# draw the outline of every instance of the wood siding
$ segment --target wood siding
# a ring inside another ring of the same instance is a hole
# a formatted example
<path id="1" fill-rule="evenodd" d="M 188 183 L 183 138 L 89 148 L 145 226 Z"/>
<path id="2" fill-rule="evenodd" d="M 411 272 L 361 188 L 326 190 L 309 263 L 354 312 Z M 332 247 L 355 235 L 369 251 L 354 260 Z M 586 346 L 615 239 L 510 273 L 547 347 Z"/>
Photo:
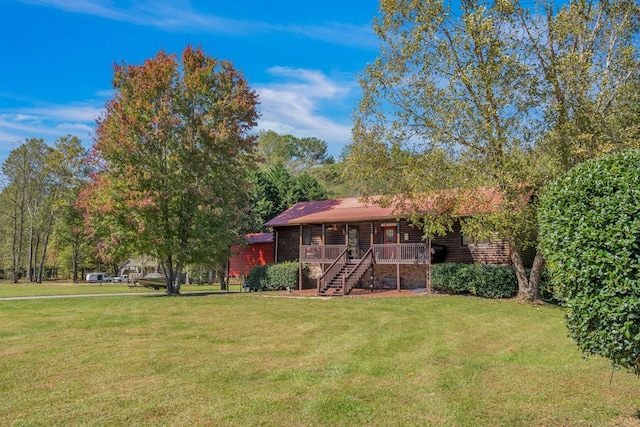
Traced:
<path id="1" fill-rule="evenodd" d="M 455 222 L 452 232 L 444 236 L 438 236 L 432 240 L 432 245 L 438 249 L 444 248 L 443 262 L 452 263 L 470 263 L 474 262 L 503 265 L 510 264 L 510 251 L 507 242 L 503 239 L 496 240 L 489 244 L 463 245 L 460 224 Z M 289 227 L 277 227 L 277 262 L 298 260 L 299 256 L 300 240 L 300 226 L 291 226 Z M 382 224 L 396 223 L 392 220 L 386 221 L 374 221 L 348 224 L 349 229 L 357 228 L 359 233 L 358 240 L 360 252 L 363 253 L 371 247 L 371 230 L 373 224 L 373 244 L 382 244 L 383 235 Z M 347 245 L 347 224 L 325 224 L 325 245 Z M 399 243 L 422 243 L 422 229 L 416 227 L 412 227 L 405 221 L 400 221 Z M 322 225 L 303 225 L 303 233 L 310 237 L 312 245 L 322 244 Z"/>
<path id="2" fill-rule="evenodd" d="M 460 224 L 456 222 L 453 228 L 453 232 L 443 236 L 439 236 L 433 239 L 432 244 L 444 246 L 445 253 L 444 262 L 451 263 L 472 263 L 477 262 L 479 263 L 505 265 L 510 264 L 510 253 L 508 245 L 503 238 L 489 244 L 467 245 L 462 245 L 462 237 Z"/>

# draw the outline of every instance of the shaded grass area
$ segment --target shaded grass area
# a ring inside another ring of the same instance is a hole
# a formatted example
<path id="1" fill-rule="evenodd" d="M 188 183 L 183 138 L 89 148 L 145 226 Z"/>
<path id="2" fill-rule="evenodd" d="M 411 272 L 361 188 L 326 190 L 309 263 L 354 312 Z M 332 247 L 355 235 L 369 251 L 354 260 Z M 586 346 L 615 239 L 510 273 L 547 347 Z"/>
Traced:
<path id="1" fill-rule="evenodd" d="M 0 298 L 7 297 L 40 296 L 71 295 L 84 295 L 99 294 L 122 293 L 137 293 L 156 292 L 160 294 L 164 291 L 151 288 L 129 286 L 127 283 L 119 284 L 91 284 L 83 282 L 76 283 L 60 281 L 50 282 L 45 282 L 41 284 L 33 283 L 25 283 L 13 284 L 6 281 L 0 281 Z M 213 292 L 220 291 L 220 284 L 216 285 L 182 285 L 181 292 L 185 293 L 194 292 Z M 232 284 L 229 288 L 229 292 L 237 292 L 241 291 L 241 284 Z"/>
<path id="2" fill-rule="evenodd" d="M 184 298 L 151 296 L 15 301 L 4 301 L 0 306 L 0 417 L 6 425 L 163 425 L 302 426 L 545 425 L 631 425 L 640 405 L 637 377 L 619 371 L 609 385 L 611 369 L 603 359 L 583 360 L 566 333 L 562 310 L 556 307 L 520 305 L 514 302 L 460 297 L 432 297 L 365 299 L 272 298 L 264 294 L 232 294 Z"/>

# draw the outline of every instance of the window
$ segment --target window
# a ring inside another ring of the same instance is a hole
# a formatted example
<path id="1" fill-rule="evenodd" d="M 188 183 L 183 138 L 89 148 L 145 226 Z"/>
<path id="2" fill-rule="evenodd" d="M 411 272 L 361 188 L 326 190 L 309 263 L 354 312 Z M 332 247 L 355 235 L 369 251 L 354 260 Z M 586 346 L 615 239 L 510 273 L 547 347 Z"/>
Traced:
<path id="1" fill-rule="evenodd" d="M 492 241 L 488 238 L 478 238 L 466 235 L 461 233 L 461 242 L 462 246 L 468 246 L 472 244 L 476 246 L 488 246 L 491 242 Z"/>
<path id="2" fill-rule="evenodd" d="M 310 245 L 312 244 L 311 235 L 311 228 L 309 227 L 305 228 L 303 228 L 302 240 L 302 244 L 305 245 Z"/>
<path id="3" fill-rule="evenodd" d="M 353 228 L 349 228 L 348 239 L 348 245 L 350 246 L 357 247 L 359 244 L 359 232 L 358 228 L 354 227 Z"/>

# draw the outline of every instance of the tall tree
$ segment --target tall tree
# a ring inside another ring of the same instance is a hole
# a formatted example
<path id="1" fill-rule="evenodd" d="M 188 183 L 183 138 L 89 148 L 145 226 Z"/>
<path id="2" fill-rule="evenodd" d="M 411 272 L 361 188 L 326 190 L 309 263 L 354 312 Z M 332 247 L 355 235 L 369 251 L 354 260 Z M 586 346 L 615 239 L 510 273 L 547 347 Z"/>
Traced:
<path id="1" fill-rule="evenodd" d="M 72 205 L 77 197 L 78 191 L 86 179 L 85 162 L 86 151 L 82 146 L 80 139 L 74 136 L 68 135 L 57 140 L 46 159 L 45 168 L 48 178 L 47 192 L 48 196 L 44 218 L 43 239 L 39 265 L 37 269 L 36 278 L 37 283 L 42 283 L 45 262 L 50 238 L 53 232 L 56 218 L 61 217 L 63 212 L 73 209 Z M 77 280 L 77 266 L 75 262 L 75 251 L 74 253 L 74 280 Z"/>
<path id="2" fill-rule="evenodd" d="M 18 147 L 10 152 L 9 156 L 2 166 L 2 172 L 9 185 L 5 188 L 7 199 L 11 205 L 12 239 L 12 281 L 17 284 L 20 271 L 23 267 L 23 253 L 25 245 L 25 233 L 27 240 L 28 261 L 26 267 L 27 280 L 31 281 L 34 276 L 34 258 L 39 240 L 36 236 L 39 225 L 38 220 L 41 206 L 46 197 L 46 175 L 44 165 L 50 149 L 42 139 L 30 138 Z"/>
<path id="3" fill-rule="evenodd" d="M 263 224 L 298 202 L 314 200 L 325 200 L 327 196 L 327 191 L 314 177 L 305 172 L 294 177 L 283 164 L 279 164 L 268 170 L 260 169 L 250 175 L 249 180 L 251 187 L 251 208 L 253 215 L 252 231 L 264 231 Z"/>
<path id="4" fill-rule="evenodd" d="M 107 103 L 104 115 L 99 119 L 92 156 L 96 170 L 91 183 L 80 195 L 79 204 L 85 211 L 88 229 L 103 236 L 102 243 L 105 253 L 118 254 L 124 251 L 154 256 L 162 262 L 167 275 L 167 294 L 179 293 L 181 273 L 186 264 L 200 262 L 204 264 L 212 257 L 212 251 L 225 249 L 242 234 L 248 208 L 248 200 L 245 176 L 252 164 L 255 139 L 250 133 L 259 115 L 256 110 L 257 96 L 231 63 L 207 56 L 202 50 L 188 47 L 182 53 L 181 62 L 162 51 L 141 65 L 114 65 L 114 98 Z"/>
<path id="5" fill-rule="evenodd" d="M 355 116 L 352 143 L 344 174 L 366 194 L 388 194 L 380 203 L 388 203 L 395 193 L 397 202 L 424 224 L 426 233 L 434 235 L 451 229 L 452 218 L 440 212 L 424 212 L 418 209 L 427 190 L 489 186 L 498 192 L 503 205 L 495 212 L 462 220 L 463 232 L 486 238 L 497 232 L 508 239 L 519 282 L 519 299 L 538 300 L 543 258 L 537 253 L 530 275 L 526 276 L 521 251 L 536 244 L 535 202 L 524 204 L 523 194 L 532 194 L 550 178 L 586 156 L 638 144 L 637 135 L 613 144 L 601 135 L 632 134 L 633 120 L 621 121 L 607 115 L 624 108 L 633 92 L 630 86 L 638 71 L 638 4 L 628 0 L 598 2 L 579 0 L 558 6 L 548 1 L 532 12 L 515 1 L 390 0 L 381 2 L 380 15 L 373 28 L 381 40 L 380 56 L 364 70 L 361 80 L 363 97 Z M 458 203 L 470 204 L 471 192 L 462 192 L 464 199 L 450 197 L 451 192 L 440 192 L 450 213 Z M 609 117 L 606 131 L 602 130 L 601 118 Z M 577 137 L 590 144 L 580 144 Z"/>
<path id="6" fill-rule="evenodd" d="M 273 131 L 264 131 L 259 134 L 257 149 L 257 153 L 265 163 L 267 169 L 279 165 L 285 166 L 291 173 L 296 175 L 303 172 L 309 172 L 313 167 L 334 163 L 333 157 L 328 155 L 326 142 L 317 138 L 313 137 L 298 138 L 289 134 L 281 135 Z"/>

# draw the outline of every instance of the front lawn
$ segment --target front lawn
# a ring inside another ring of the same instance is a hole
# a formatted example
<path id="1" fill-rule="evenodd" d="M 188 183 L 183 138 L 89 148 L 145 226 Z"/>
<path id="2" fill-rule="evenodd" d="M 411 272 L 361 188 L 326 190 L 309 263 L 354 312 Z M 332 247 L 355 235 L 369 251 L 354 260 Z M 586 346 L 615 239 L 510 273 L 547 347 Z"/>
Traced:
<path id="1" fill-rule="evenodd" d="M 190 297 L 132 296 L 12 301 L 0 301 L 0 417 L 5 425 L 84 425 L 349 426 L 425 426 L 429 425 L 490 426 L 570 426 L 635 425 L 640 407 L 639 379 L 623 372 L 612 373 L 607 361 L 595 358 L 584 361 L 565 330 L 562 308 L 550 306 L 530 306 L 508 301 L 442 296 L 419 296 L 412 298 L 283 298 L 271 293 L 247 294 L 233 293 Z"/>

